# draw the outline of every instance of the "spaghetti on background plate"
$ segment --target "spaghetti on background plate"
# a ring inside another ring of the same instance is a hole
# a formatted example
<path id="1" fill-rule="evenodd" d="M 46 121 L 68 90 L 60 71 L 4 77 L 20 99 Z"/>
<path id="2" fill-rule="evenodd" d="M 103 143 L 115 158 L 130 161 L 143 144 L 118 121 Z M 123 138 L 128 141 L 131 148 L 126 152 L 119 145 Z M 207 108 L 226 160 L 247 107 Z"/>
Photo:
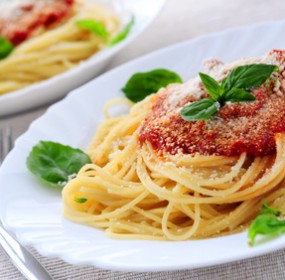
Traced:
<path id="1" fill-rule="evenodd" d="M 5 57 L 1 57 L 0 64 L 0 94 L 11 92 L 28 86 L 36 82 L 42 81 L 68 70 L 74 67 L 94 54 L 104 47 L 109 39 L 114 37 L 118 33 L 120 26 L 120 21 L 113 12 L 102 6 L 95 4 L 94 1 L 82 0 L 27 0 L 21 1 L 17 0 L 0 2 L 0 56 L 3 49 L 6 51 Z M 92 33 L 86 26 L 86 20 L 88 25 L 94 25 Z M 82 21 L 85 21 L 85 26 L 82 25 Z"/>
<path id="2" fill-rule="evenodd" d="M 70 180 L 63 190 L 64 212 L 66 217 L 76 222 L 83 223 L 105 230 L 108 236 L 117 238 L 130 239 L 183 240 L 204 238 L 235 233 L 245 230 L 260 210 L 261 200 L 265 198 L 268 204 L 279 209 L 285 210 L 285 136 L 285 119 L 284 75 L 285 51 L 274 50 L 264 57 L 242 59 L 228 65 L 212 58 L 204 63 L 205 72 L 226 88 L 226 78 L 235 69 L 243 69 L 253 65 L 274 65 L 278 67 L 262 85 L 250 89 L 251 102 L 225 102 L 217 107 L 216 113 L 206 120 L 187 121 L 181 117 L 181 111 L 184 107 L 209 98 L 209 93 L 198 76 L 183 84 L 172 84 L 131 107 L 129 114 L 116 117 L 109 117 L 99 126 L 94 139 L 87 150 L 93 163 L 85 165 L 74 179 Z"/>

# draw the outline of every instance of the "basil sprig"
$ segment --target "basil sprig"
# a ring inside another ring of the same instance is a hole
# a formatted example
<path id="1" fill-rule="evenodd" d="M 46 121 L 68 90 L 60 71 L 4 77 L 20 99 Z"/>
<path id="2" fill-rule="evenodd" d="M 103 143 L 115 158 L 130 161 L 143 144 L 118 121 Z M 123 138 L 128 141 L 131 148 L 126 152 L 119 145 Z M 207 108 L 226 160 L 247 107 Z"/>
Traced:
<path id="1" fill-rule="evenodd" d="M 91 163 L 89 156 L 79 149 L 76 149 L 69 146 L 63 145 L 59 143 L 48 141 L 41 141 L 33 147 L 27 159 L 26 163 L 28 168 L 36 177 L 52 186 L 57 186 L 62 187 L 69 181 L 71 177 L 78 173 L 78 172 L 82 166 L 88 163 Z"/>
<path id="2" fill-rule="evenodd" d="M 252 222 L 249 229 L 248 233 L 249 243 L 250 245 L 254 245 L 256 237 L 259 235 L 264 235 L 269 237 L 273 237 L 282 233 L 285 233 L 285 220 L 280 219 L 281 216 L 285 216 L 283 212 L 279 210 L 268 206 L 264 199 L 262 202 L 262 210 L 256 218 Z"/>
<path id="3" fill-rule="evenodd" d="M 107 39 L 109 35 L 104 24 L 98 21 L 94 20 L 84 19 L 86 20 L 79 20 L 75 23 L 83 29 L 90 31 L 98 36 L 103 39 Z"/>
<path id="4" fill-rule="evenodd" d="M 138 102 L 142 100 L 147 96 L 153 93 L 156 93 L 159 89 L 168 85 L 172 83 L 182 83 L 182 80 L 180 76 L 174 72 L 170 71 L 166 69 L 157 69 L 147 72 L 137 73 L 131 76 L 131 77 L 126 84 L 122 90 L 125 94 L 128 99 L 134 102 Z"/>
<path id="5" fill-rule="evenodd" d="M 226 102 L 247 102 L 255 100 L 255 96 L 250 93 L 249 91 L 262 85 L 271 75 L 275 71 L 279 70 L 278 66 L 265 64 L 252 64 L 248 65 L 240 66 L 232 70 L 220 85 L 215 79 L 204 73 L 198 73 L 204 86 L 211 97 L 194 102 L 181 109 L 181 116 L 185 121 L 205 120 L 209 119 L 218 111 L 220 107 L 224 106 Z"/>
<path id="6" fill-rule="evenodd" d="M 108 39 L 110 34 L 109 33 L 106 28 L 104 24 L 98 21 L 89 19 L 83 19 L 75 22 L 78 26 L 85 30 L 87 30 L 95 34 L 101 38 L 105 40 L 107 40 Z M 125 25 L 120 33 L 119 33 L 113 38 L 108 41 L 107 45 L 111 47 L 115 45 L 123 40 L 127 37 L 135 23 L 135 19 L 133 15 L 131 19 L 126 25 Z"/>
<path id="7" fill-rule="evenodd" d="M 122 31 L 109 41 L 108 44 L 110 46 L 112 46 L 120 42 L 126 38 L 130 32 L 133 26 L 134 26 L 135 20 L 134 16 L 132 16 L 131 20 L 126 24 Z"/>
<path id="8" fill-rule="evenodd" d="M 13 51 L 14 47 L 14 45 L 8 40 L 2 37 L 0 37 L 0 59 L 4 59 L 5 58 Z"/>

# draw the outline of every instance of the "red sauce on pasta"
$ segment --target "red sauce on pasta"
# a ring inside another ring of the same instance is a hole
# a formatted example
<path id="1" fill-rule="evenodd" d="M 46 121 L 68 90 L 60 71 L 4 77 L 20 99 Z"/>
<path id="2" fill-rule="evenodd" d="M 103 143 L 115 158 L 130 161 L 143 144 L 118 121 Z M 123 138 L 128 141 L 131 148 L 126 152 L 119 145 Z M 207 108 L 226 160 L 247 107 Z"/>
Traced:
<path id="1" fill-rule="evenodd" d="M 13 4 L 13 1 L 11 1 L 12 5 L 7 4 L 7 9 L 4 8 L 4 4 L 2 4 L 0 12 L 0 36 L 10 40 L 14 45 L 18 45 L 27 39 L 31 37 L 34 32 L 40 28 L 46 29 L 53 25 L 57 23 L 67 16 L 70 11 L 72 5 L 74 1 L 72 0 L 32 0 L 28 1 L 23 1 L 23 3 L 18 2 Z"/>
<path id="2" fill-rule="evenodd" d="M 146 117 L 141 127 L 139 138 L 142 145 L 146 141 L 150 142 L 155 150 L 161 154 L 166 152 L 174 155 L 179 153 L 186 154 L 191 154 L 237 156 L 244 152 L 252 156 L 263 156 L 273 154 L 276 150 L 275 138 L 276 133 L 285 132 L 285 101 L 284 90 L 281 84 L 276 92 L 276 83 L 282 84 L 284 73 L 282 70 L 274 79 L 270 79 L 266 84 L 259 88 L 252 91 L 256 98 L 254 102 L 236 103 L 227 104 L 219 110 L 217 114 L 209 120 L 205 121 L 195 121 L 189 122 L 182 119 L 180 115 L 180 109 L 187 103 L 195 101 L 195 98 L 190 94 L 175 103 L 171 96 L 174 89 L 179 91 L 179 85 L 171 85 L 156 95 L 153 105 L 151 114 Z M 208 97 L 206 91 L 199 99 Z M 272 51 L 276 54 L 284 56 L 284 52 L 278 54 L 279 51 Z"/>

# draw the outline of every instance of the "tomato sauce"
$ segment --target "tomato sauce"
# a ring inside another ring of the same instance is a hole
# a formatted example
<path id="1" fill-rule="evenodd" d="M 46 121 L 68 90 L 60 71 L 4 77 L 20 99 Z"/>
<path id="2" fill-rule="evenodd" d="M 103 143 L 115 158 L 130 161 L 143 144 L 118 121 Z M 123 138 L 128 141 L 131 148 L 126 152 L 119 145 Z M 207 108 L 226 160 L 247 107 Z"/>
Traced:
<path id="1" fill-rule="evenodd" d="M 43 28 L 44 30 L 59 22 L 68 15 L 70 11 L 74 1 L 72 0 L 37 0 L 23 1 L 22 4 L 19 0 L 16 5 L 16 0 L 10 2 L 14 5 L 9 7 L 9 2 L 7 5 L 7 9 L 5 9 L 5 5 L 3 3 L 0 10 L 0 36 L 10 40 L 14 45 L 18 45 L 27 39 L 31 37 L 34 32 L 39 28 Z"/>
<path id="2" fill-rule="evenodd" d="M 167 153 L 174 154 L 192 154 L 232 156 L 237 156 L 244 152 L 252 156 L 262 156 L 274 154 L 276 150 L 275 134 L 281 132 L 285 132 L 285 91 L 283 87 L 283 79 L 284 71 L 281 71 L 259 88 L 252 90 L 252 94 L 256 97 L 256 101 L 239 103 L 228 103 L 219 110 L 217 114 L 207 121 L 184 121 L 180 115 L 181 108 L 186 104 L 193 101 L 193 96 L 183 97 L 180 101 L 173 104 L 171 97 L 173 86 L 171 85 L 157 94 L 152 107 L 152 111 L 146 118 L 141 126 L 139 138 L 141 144 L 147 141 L 151 143 L 154 149 L 160 154 Z M 282 56 L 282 61 L 284 61 L 284 51 L 279 55 L 278 51 L 273 51 L 275 55 Z M 200 99 L 208 96 L 204 88 L 204 94 Z M 281 84 L 276 92 L 276 83 Z"/>

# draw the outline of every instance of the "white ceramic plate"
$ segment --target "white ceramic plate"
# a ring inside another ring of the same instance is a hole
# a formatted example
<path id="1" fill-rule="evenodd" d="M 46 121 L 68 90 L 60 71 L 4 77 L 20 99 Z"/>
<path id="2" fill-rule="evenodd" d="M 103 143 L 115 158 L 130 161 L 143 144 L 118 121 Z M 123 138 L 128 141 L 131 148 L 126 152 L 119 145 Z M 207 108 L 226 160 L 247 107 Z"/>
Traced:
<path id="1" fill-rule="evenodd" d="M 40 184 L 27 170 L 25 166 L 25 160 L 32 146 L 40 140 L 51 140 L 77 147 L 84 148 L 94 133 L 96 127 L 102 119 L 102 108 L 106 101 L 113 97 L 122 96 L 119 90 L 133 73 L 139 71 L 145 71 L 161 67 L 173 70 L 181 74 L 184 80 L 194 75 L 200 68 L 202 60 L 207 57 L 215 57 L 227 61 L 231 61 L 243 56 L 250 56 L 261 55 L 273 48 L 285 48 L 284 36 L 285 22 L 282 21 L 235 29 L 202 37 L 163 49 L 130 62 L 107 73 L 74 91 L 63 100 L 50 108 L 46 114 L 33 123 L 27 132 L 19 138 L 13 151 L 9 154 L 0 170 L 0 211 L 3 222 L 21 241 L 32 245 L 42 254 L 46 256 L 57 256 L 68 262 L 75 264 L 90 264 L 107 269 L 147 271 L 169 270 L 207 266 L 260 255 L 285 247 L 285 235 L 254 247 L 248 247 L 247 232 L 224 237 L 201 240 L 178 242 L 166 242 L 134 240 L 115 240 L 106 237 L 102 231 L 86 226 L 72 223 L 63 217 L 61 211 L 61 196 L 59 191 L 48 188 Z"/>
<path id="2" fill-rule="evenodd" d="M 130 19 L 132 15 L 135 17 L 135 23 L 128 37 L 120 43 L 113 47 L 104 49 L 94 55 L 74 68 L 63 73 L 55 76 L 47 80 L 40 82 L 19 90 L 6 94 L 0 96 L 0 116 L 2 116 L 22 111 L 57 100 L 65 95 L 71 90 L 83 84 L 100 73 L 116 53 L 126 46 L 144 30 L 156 17 L 164 4 L 165 0 L 92 0 L 112 9 L 121 19 L 123 24 L 126 24 Z"/>

